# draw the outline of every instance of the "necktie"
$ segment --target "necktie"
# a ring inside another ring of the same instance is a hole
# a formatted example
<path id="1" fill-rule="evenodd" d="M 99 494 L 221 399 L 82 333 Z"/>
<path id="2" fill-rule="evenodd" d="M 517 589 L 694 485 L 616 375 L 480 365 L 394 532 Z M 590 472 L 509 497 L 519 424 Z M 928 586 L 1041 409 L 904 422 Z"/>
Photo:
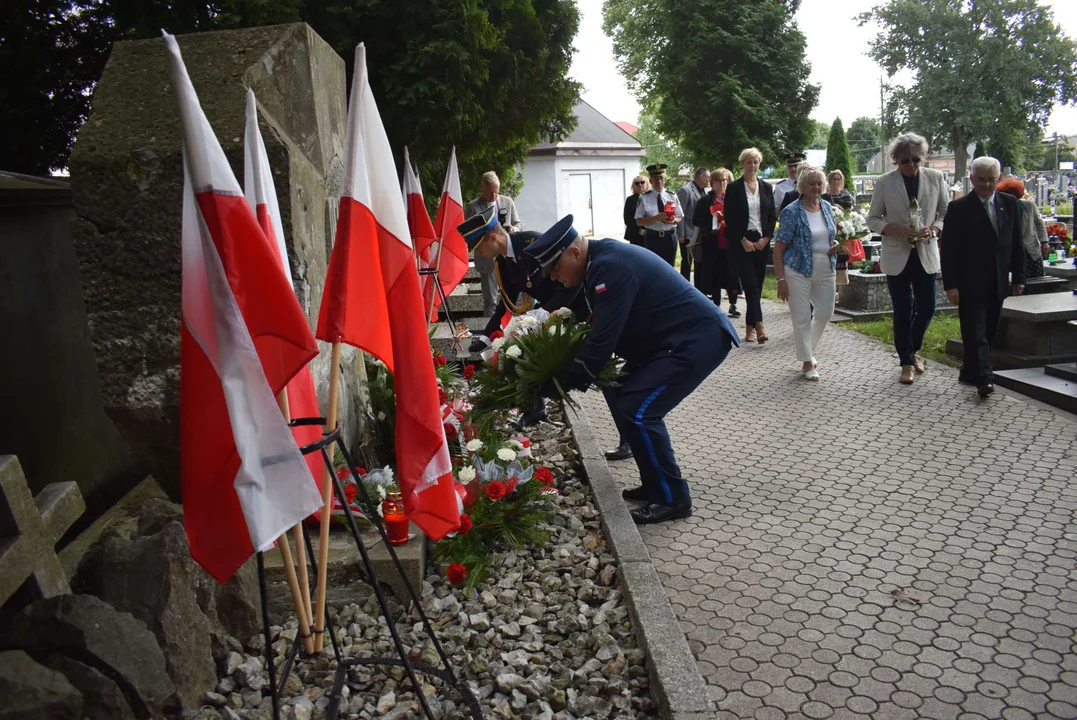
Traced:
<path id="1" fill-rule="evenodd" d="M 990 198 L 983 201 L 987 213 L 993 228 L 997 235 L 998 231 L 997 220 L 994 210 L 993 203 Z"/>

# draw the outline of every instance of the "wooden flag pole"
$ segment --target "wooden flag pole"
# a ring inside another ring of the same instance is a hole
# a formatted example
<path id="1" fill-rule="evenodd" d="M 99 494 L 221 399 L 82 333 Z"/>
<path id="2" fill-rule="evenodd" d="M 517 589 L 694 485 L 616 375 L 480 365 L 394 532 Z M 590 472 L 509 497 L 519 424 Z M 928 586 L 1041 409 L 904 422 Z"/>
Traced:
<path id="1" fill-rule="evenodd" d="M 298 576 L 301 593 L 302 603 L 296 605 L 297 613 L 301 610 L 309 628 L 312 621 L 311 606 L 311 600 L 306 555 L 303 549 L 304 544 L 301 523 L 297 523 L 292 530 L 297 551 L 296 556 L 298 567 Z M 290 403 L 287 387 L 278 396 L 278 403 L 285 421 L 291 422 Z"/>
<path id="2" fill-rule="evenodd" d="M 440 267 L 443 250 L 443 244 L 441 239 L 438 239 L 438 253 L 435 265 L 435 273 L 431 277 L 434 284 L 431 287 L 430 299 L 426 313 L 426 318 L 428 322 L 432 314 L 436 289 L 436 284 L 440 284 Z M 455 338 L 456 329 L 452 327 L 453 334 Z"/>
<path id="3" fill-rule="evenodd" d="M 314 634 L 314 652 L 320 652 L 324 645 L 324 630 L 329 532 L 330 515 L 333 495 L 333 482 L 332 469 L 327 466 L 323 481 L 322 492 L 323 507 L 321 511 L 318 556 Z M 326 432 L 332 432 L 336 427 L 339 390 L 339 370 L 342 346 L 339 339 L 332 346 L 329 393 L 327 412 Z M 330 444 L 325 450 L 333 458 L 334 445 Z"/>
<path id="4" fill-rule="evenodd" d="M 309 587 L 309 580 L 307 576 L 305 555 L 303 549 L 301 525 L 297 524 L 293 529 L 300 566 L 298 579 L 286 532 L 276 541 L 285 571 L 287 581 L 292 597 L 297 616 L 298 625 L 303 638 L 304 650 L 310 655 L 313 651 L 313 637 L 310 631 L 311 617 Z M 290 422 L 290 406 L 287 387 L 277 397 L 279 407 L 286 422 Z"/>

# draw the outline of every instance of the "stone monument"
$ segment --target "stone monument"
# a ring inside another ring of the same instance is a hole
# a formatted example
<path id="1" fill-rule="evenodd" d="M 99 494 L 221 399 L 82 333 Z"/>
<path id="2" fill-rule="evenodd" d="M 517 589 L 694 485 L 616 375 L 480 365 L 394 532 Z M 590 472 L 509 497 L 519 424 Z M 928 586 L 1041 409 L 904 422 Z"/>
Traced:
<path id="1" fill-rule="evenodd" d="M 91 116 L 80 130 L 69 162 L 76 213 L 73 234 L 106 412 L 171 497 L 178 498 L 179 456 L 179 327 L 181 306 L 180 231 L 182 176 L 182 140 L 163 39 L 116 43 L 93 98 Z M 296 24 L 179 36 L 178 43 L 202 106 L 238 178 L 242 181 L 246 89 L 253 89 L 259 104 L 259 117 L 275 181 L 297 295 L 313 327 L 316 323 L 335 228 L 341 181 L 346 112 L 345 63 L 308 25 Z M 341 422 L 353 437 L 358 424 L 356 350 L 348 348 L 342 362 Z M 311 367 L 324 405 L 329 373 L 328 348 Z"/>

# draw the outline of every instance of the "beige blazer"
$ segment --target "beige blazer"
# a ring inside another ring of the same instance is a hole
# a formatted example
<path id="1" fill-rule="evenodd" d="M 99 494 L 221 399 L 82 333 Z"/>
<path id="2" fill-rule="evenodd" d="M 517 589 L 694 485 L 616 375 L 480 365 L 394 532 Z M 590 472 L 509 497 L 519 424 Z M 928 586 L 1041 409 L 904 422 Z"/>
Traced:
<path id="1" fill-rule="evenodd" d="M 875 184 L 867 223 L 872 232 L 881 235 L 884 227 L 890 223 L 905 224 L 909 221 L 909 201 L 899 168 L 879 176 Z M 949 194 L 941 171 L 921 167 L 918 199 L 925 226 L 935 226 L 941 231 L 949 198 Z M 914 247 L 904 238 L 883 235 L 880 262 L 880 270 L 887 275 L 898 275 L 903 270 Z M 917 243 L 915 247 L 924 270 L 928 273 L 938 273 L 941 269 L 937 237 Z"/>

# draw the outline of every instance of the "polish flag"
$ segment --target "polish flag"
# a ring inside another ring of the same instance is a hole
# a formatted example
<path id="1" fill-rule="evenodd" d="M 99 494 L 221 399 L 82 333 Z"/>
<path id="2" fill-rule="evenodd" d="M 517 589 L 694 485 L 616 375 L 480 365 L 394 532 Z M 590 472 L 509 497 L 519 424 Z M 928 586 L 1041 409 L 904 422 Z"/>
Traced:
<path id="1" fill-rule="evenodd" d="M 316 336 L 325 342 L 345 342 L 379 357 L 393 374 L 396 397 L 396 422 L 395 437 L 398 480 L 410 519 L 435 541 L 459 527 L 459 514 L 454 492 L 450 457 L 441 421 L 436 379 L 405 206 L 396 183 L 396 169 L 391 150 L 368 80 L 364 44 L 357 46 L 346 133 L 344 180 L 334 247 L 331 254 Z"/>
<path id="2" fill-rule="evenodd" d="M 407 146 L 404 150 L 403 192 L 407 211 L 407 217 L 410 234 L 414 248 L 419 260 L 419 268 L 435 267 L 431 261 L 437 248 L 436 238 L 423 198 L 420 180 L 411 163 Z M 425 275 L 420 277 L 420 286 L 424 308 L 429 307 L 429 294 L 433 291 L 435 279 L 431 276 Z"/>
<path id="3" fill-rule="evenodd" d="M 321 505 L 320 495 L 309 479 L 309 472 L 277 405 L 276 395 L 318 352 L 305 317 L 281 270 L 278 252 L 261 231 L 220 146 L 201 109 L 173 36 L 165 34 L 184 139 L 184 191 L 181 242 L 182 276 L 181 365 L 181 476 L 185 523 L 193 558 L 220 582 L 225 583 L 253 552 L 268 550 L 279 536 Z"/>
<path id="4" fill-rule="evenodd" d="M 446 297 L 461 283 L 469 268 L 468 249 L 465 241 L 456 227 L 464 221 L 463 206 L 455 148 L 453 148 L 446 174 L 442 193 L 434 224 L 435 235 L 441 242 L 441 253 L 439 277 L 442 288 Z M 434 312 L 441 303 L 435 297 Z M 435 315 L 431 320 L 437 320 Z"/>
<path id="5" fill-rule="evenodd" d="M 277 251 L 281 269 L 294 296 L 294 283 L 291 275 L 276 191 L 269 164 L 268 156 L 259 127 L 255 94 L 248 88 L 246 99 L 246 121 L 244 155 L 244 189 L 246 198 L 266 238 Z M 290 418 L 320 417 L 319 406 L 313 378 L 309 365 L 305 365 L 286 386 Z M 291 431 L 299 448 L 321 440 L 322 427 L 315 425 L 293 427 Z M 320 487 L 319 479 L 325 470 L 321 453 L 315 452 L 304 456 L 316 488 Z"/>

